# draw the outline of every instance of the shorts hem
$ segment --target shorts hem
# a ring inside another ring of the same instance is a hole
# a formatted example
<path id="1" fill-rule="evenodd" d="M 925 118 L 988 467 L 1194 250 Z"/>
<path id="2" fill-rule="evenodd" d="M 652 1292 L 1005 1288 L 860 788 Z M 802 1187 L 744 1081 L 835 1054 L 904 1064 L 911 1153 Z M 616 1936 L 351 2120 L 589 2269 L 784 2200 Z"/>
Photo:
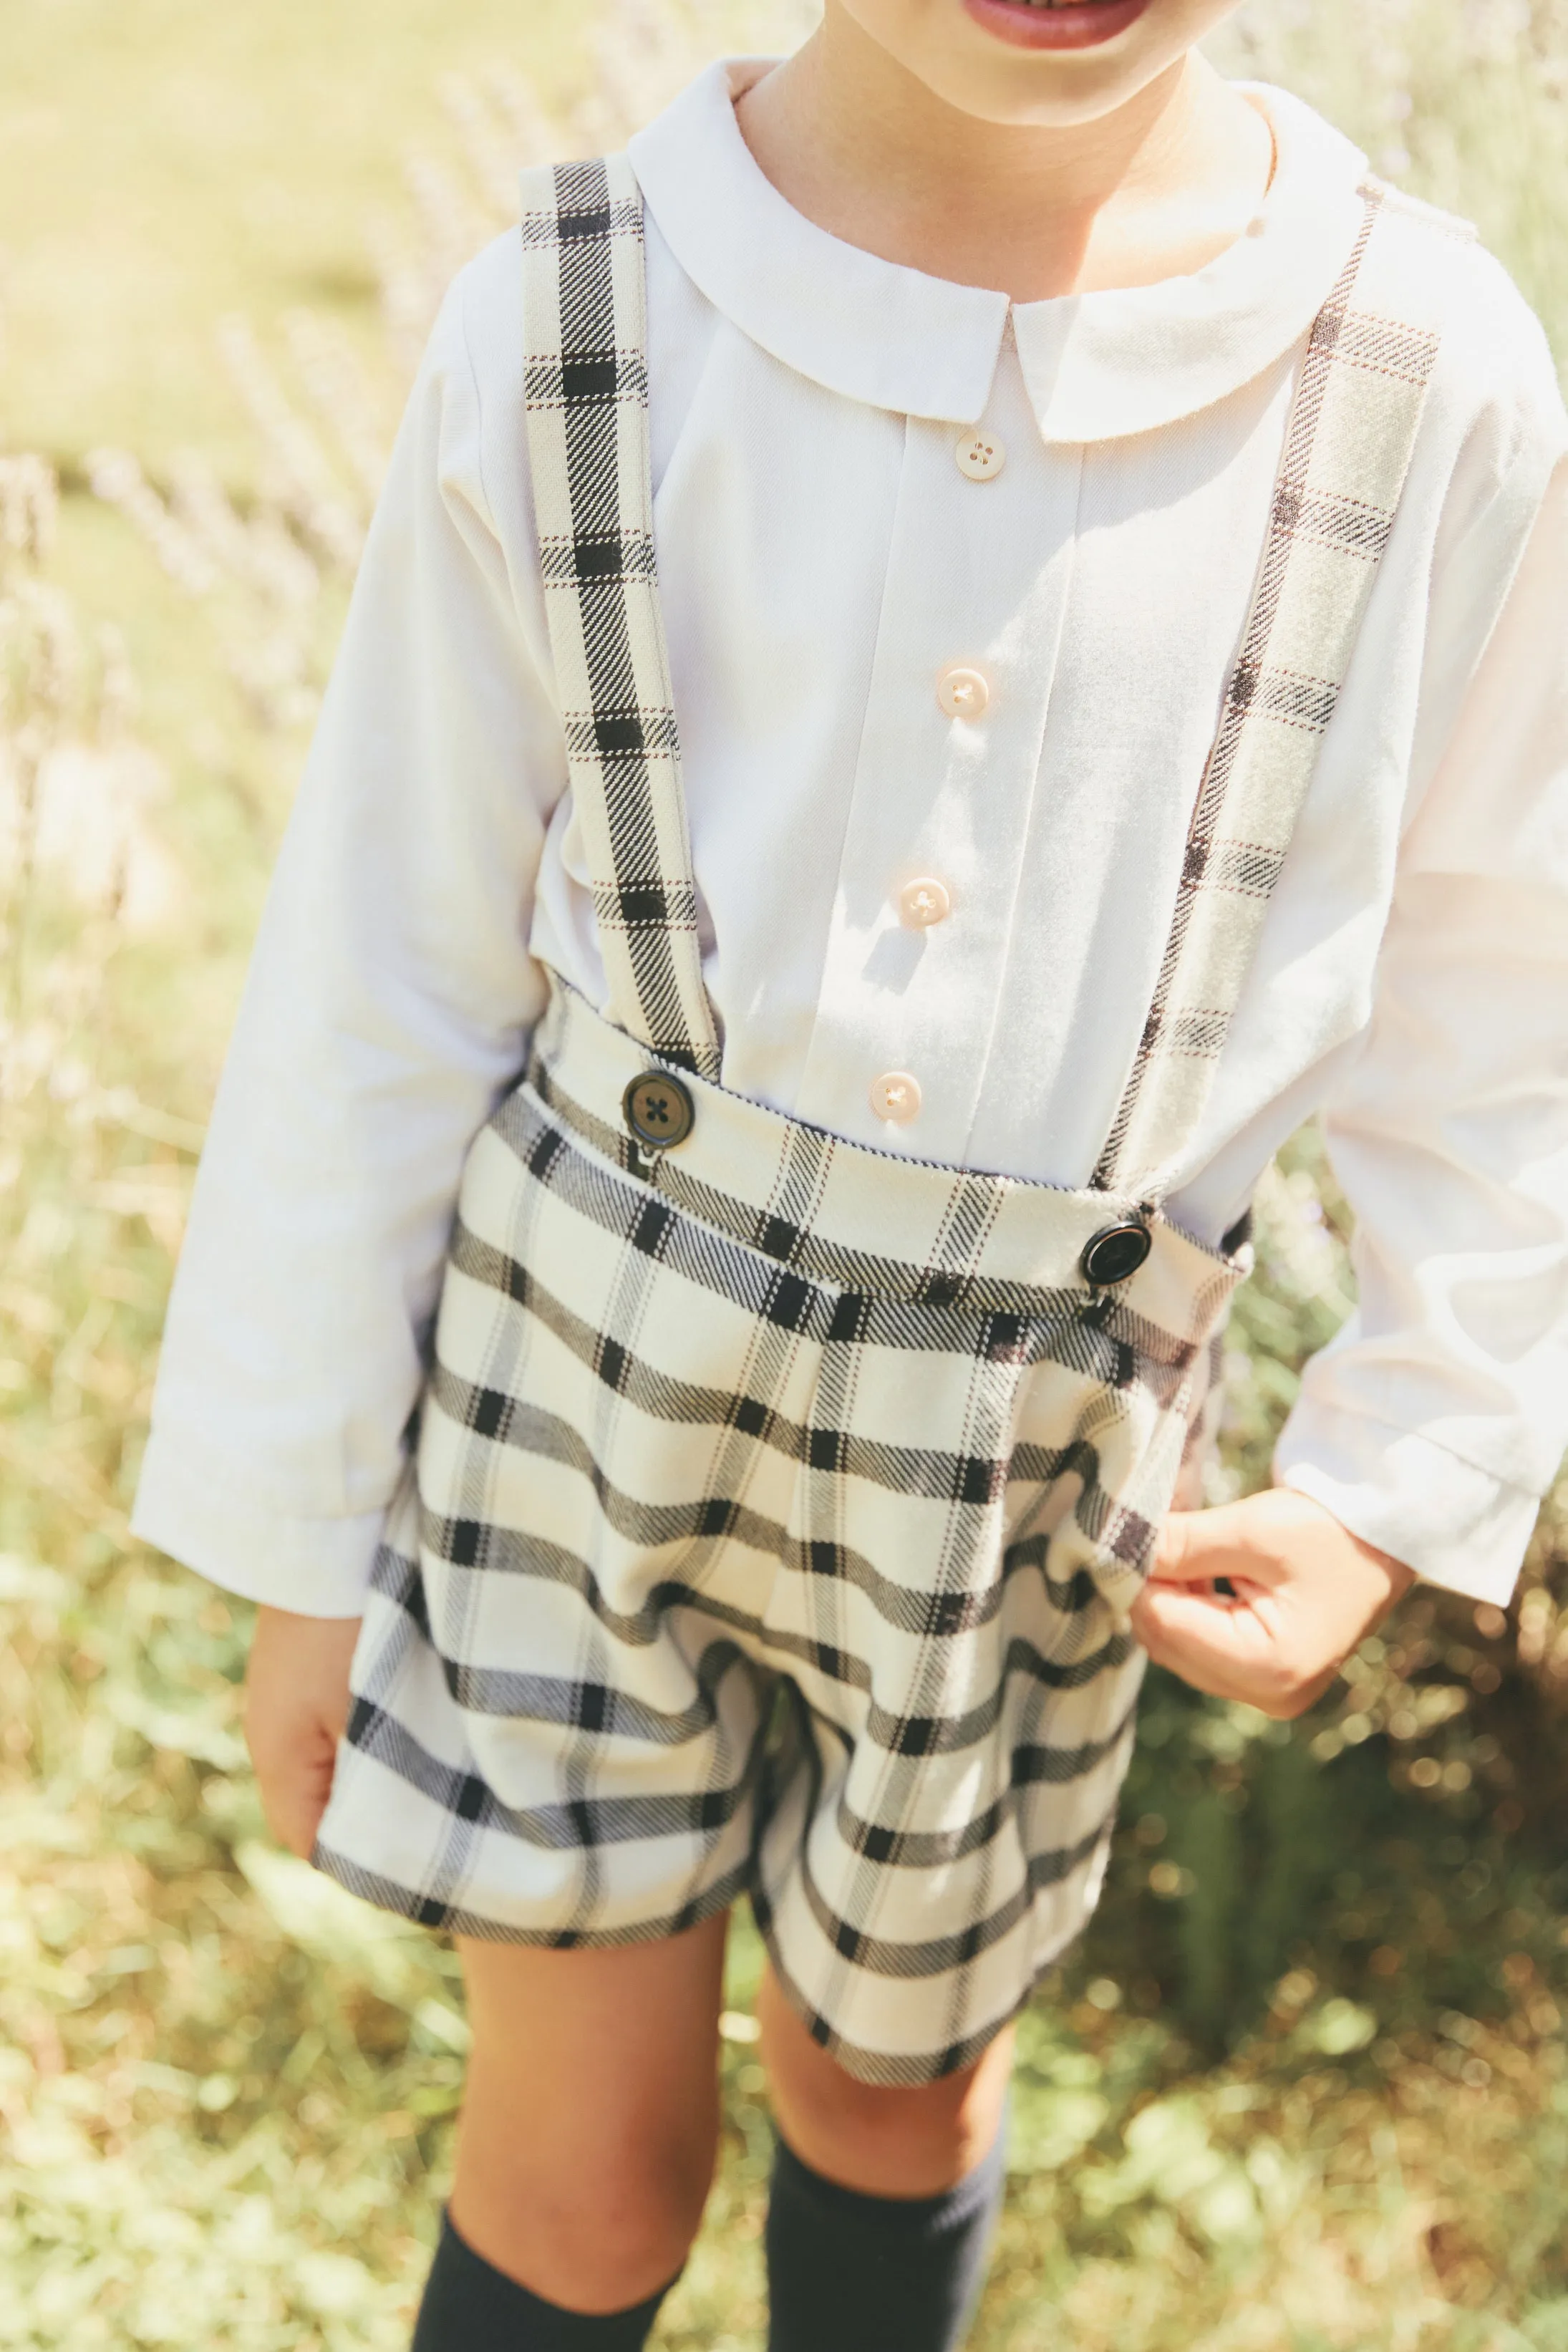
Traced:
<path id="1" fill-rule="evenodd" d="M 310 1858 L 315 1867 L 355 1895 L 416 1925 L 487 1943 L 552 1950 L 621 1948 L 671 1940 L 757 1892 L 749 1868 L 742 1865 L 676 1912 L 613 1927 L 573 1929 L 532 1928 L 431 1897 L 319 1842 Z M 792 1975 L 766 1906 L 753 1903 L 758 1928 L 781 1991 L 813 2041 L 852 2079 L 878 2087 L 919 2088 L 972 2066 L 1028 2003 L 1041 1978 L 1060 1955 L 1043 1960 L 1010 2006 L 959 2041 L 931 2053 L 879 2051 L 853 2042 L 817 2012 Z"/>
<path id="2" fill-rule="evenodd" d="M 610 1948 L 670 1940 L 732 1906 L 749 1888 L 751 1870 L 743 1864 L 670 1915 L 610 1927 L 533 1928 L 426 1895 L 318 1841 L 310 1858 L 313 1865 L 352 1893 L 384 1910 L 436 1931 L 466 1936 L 478 1941 L 547 1949 Z"/>
<path id="3" fill-rule="evenodd" d="M 777 1983 L 787 2002 L 814 2042 L 851 2078 L 875 2087 L 920 2088 L 973 2066 L 1027 2004 L 1039 1980 L 1052 1962 L 1047 1960 L 1031 1977 L 1012 2005 L 989 2021 L 942 2050 L 928 2054 L 872 2049 L 850 2041 L 816 2011 L 788 1970 L 771 1921 L 757 1914 L 757 1924 Z"/>

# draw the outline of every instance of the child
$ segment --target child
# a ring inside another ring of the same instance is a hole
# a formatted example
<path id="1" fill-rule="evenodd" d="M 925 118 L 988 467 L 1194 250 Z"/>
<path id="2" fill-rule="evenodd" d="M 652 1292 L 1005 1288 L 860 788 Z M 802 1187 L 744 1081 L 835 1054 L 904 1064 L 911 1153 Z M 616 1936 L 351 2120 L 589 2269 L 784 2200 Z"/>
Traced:
<path id="1" fill-rule="evenodd" d="M 615 161 L 527 176 L 522 223 L 456 283 L 409 406 L 268 910 L 195 1195 L 138 1507 L 140 1532 L 261 1606 L 247 1726 L 273 1826 L 349 1887 L 458 1936 L 475 2038 L 451 2205 L 416 2338 L 420 2349 L 639 2346 L 695 2232 L 710 2174 L 724 1916 L 748 1893 L 769 1948 L 761 2023 L 781 2138 L 768 2241 L 774 2352 L 936 2352 L 959 2341 L 996 2204 L 1011 2017 L 1094 1906 L 1146 1654 L 1231 1699 L 1299 1713 L 1413 1577 L 1502 1601 L 1563 1443 L 1568 864 L 1564 415 L 1537 325 L 1459 226 L 1368 183 L 1363 158 L 1297 101 L 1222 83 L 1194 53 L 1227 0 L 829 0 L 822 29 L 786 64 L 717 67 Z M 1317 1107 L 1360 1225 L 1360 1318 L 1309 1370 L 1268 1495 L 1194 1510 L 1211 1364 L 1260 1171 Z"/>

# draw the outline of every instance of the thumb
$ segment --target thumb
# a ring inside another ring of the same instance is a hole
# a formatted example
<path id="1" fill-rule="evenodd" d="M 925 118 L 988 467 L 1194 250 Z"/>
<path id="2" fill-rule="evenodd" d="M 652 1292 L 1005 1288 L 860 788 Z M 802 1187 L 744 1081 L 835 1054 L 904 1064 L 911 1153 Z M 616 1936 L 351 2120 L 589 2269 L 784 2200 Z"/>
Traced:
<path id="1" fill-rule="evenodd" d="M 1231 1503 L 1196 1511 L 1171 1513 L 1162 1526 L 1155 1548 L 1150 1580 L 1164 1583 L 1207 1583 L 1216 1580 L 1244 1580 L 1253 1585 L 1266 1581 L 1246 1503 Z"/>
<path id="2" fill-rule="evenodd" d="M 1223 1529 L 1216 1530 L 1213 1523 L 1225 1516 L 1224 1507 L 1205 1511 L 1175 1511 L 1168 1515 L 1158 1534 L 1151 1572 L 1152 1580 L 1171 1583 L 1206 1581 L 1224 1570 L 1215 1566 L 1215 1550 L 1224 1549 Z"/>

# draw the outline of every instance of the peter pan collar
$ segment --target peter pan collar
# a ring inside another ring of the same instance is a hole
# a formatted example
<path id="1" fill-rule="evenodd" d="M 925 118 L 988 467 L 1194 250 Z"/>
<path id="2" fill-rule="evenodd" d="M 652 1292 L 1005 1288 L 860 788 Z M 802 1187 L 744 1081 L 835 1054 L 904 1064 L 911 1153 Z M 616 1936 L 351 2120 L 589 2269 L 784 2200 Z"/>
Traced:
<path id="1" fill-rule="evenodd" d="M 1090 442 L 1153 430 L 1206 408 L 1257 378 L 1303 337 L 1339 277 L 1360 226 L 1365 156 L 1306 105 L 1270 85 L 1244 85 L 1273 128 L 1278 156 L 1272 185 L 1247 233 L 1198 273 L 1156 284 L 1013 305 L 1004 293 L 949 282 L 879 258 L 821 230 L 785 202 L 756 164 L 736 122 L 733 101 L 772 61 L 742 58 L 716 63 L 629 143 L 630 159 L 655 222 L 680 266 L 708 299 L 752 341 L 796 372 L 842 395 L 901 414 L 963 424 L 983 417 L 1009 320 L 1032 404 L 1047 442 Z"/>

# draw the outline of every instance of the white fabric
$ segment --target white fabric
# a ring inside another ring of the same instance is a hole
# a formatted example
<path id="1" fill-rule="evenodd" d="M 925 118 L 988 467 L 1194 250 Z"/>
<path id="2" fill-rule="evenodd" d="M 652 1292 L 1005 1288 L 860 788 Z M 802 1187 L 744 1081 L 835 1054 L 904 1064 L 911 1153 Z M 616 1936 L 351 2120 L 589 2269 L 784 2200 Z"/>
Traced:
<path id="1" fill-rule="evenodd" d="M 1262 89 L 1280 162 L 1255 232 L 1191 279 L 1027 306 L 894 268 L 826 236 L 788 208 L 749 159 L 718 68 L 632 146 L 647 202 L 656 518 L 697 873 L 730 1087 L 882 1149 L 1075 1185 L 1089 1177 L 1131 1061 L 1174 894 L 1184 829 L 1251 588 L 1300 340 L 1349 249 L 1361 157 L 1300 103 Z M 1495 261 L 1455 248 L 1451 315 L 1402 513 L 1173 1214 L 1212 1242 L 1237 1216 L 1271 1151 L 1317 1104 L 1360 1225 L 1361 1315 L 1309 1371 L 1278 1465 L 1355 1529 L 1439 1582 L 1503 1600 L 1568 1433 L 1568 427 L 1541 331 Z M 414 1401 L 463 1150 L 520 1063 L 549 961 L 596 1003 L 604 983 L 565 785 L 526 481 L 516 237 L 480 254 L 452 289 L 409 405 L 265 921 L 205 1156 L 170 1321 L 136 1527 L 231 1589 L 315 1614 L 357 1612 Z M 984 669 L 992 698 L 978 722 L 942 717 L 934 676 L 955 659 Z M 922 933 L 899 925 L 897 890 L 926 872 L 950 887 L 952 917 Z M 1008 451 L 999 478 L 975 484 L 956 465 L 957 427 L 982 416 Z M 904 1127 L 876 1118 L 868 1088 L 889 1068 L 917 1076 L 923 1107 Z"/>

